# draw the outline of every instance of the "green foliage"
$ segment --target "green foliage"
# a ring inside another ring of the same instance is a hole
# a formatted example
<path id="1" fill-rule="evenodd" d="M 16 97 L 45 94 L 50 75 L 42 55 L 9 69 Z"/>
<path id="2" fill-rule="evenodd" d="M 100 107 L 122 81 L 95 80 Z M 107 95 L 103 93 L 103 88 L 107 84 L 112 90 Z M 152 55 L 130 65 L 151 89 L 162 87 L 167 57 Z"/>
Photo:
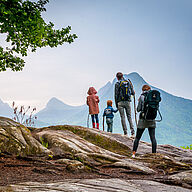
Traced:
<path id="1" fill-rule="evenodd" d="M 48 148 L 48 142 L 46 142 L 41 136 L 40 138 L 41 144 L 46 148 Z"/>
<path id="2" fill-rule="evenodd" d="M 186 149 L 192 150 L 192 145 L 188 146 L 181 146 L 181 148 Z"/>
<path id="3" fill-rule="evenodd" d="M 46 11 L 45 7 L 44 9 L 45 4 L 49 2 L 49 0 L 40 0 L 36 2 L 32 2 L 28 0 L 1 0 L 0 7 L 0 33 L 5 33 L 7 36 L 6 41 L 11 43 L 10 47 L 6 47 L 6 49 L 0 46 L 0 71 L 6 71 L 7 67 L 14 71 L 19 71 L 23 69 L 24 65 L 24 60 L 19 56 L 15 56 L 15 53 L 21 55 L 22 57 L 27 56 L 27 51 L 29 50 L 35 52 L 37 48 L 45 47 L 47 46 L 52 47 L 56 47 L 63 44 L 64 42 L 71 43 L 77 38 L 76 34 L 70 34 L 71 27 L 69 26 L 60 30 L 54 30 L 54 24 L 50 22 L 47 25 L 41 16 L 41 12 Z"/>

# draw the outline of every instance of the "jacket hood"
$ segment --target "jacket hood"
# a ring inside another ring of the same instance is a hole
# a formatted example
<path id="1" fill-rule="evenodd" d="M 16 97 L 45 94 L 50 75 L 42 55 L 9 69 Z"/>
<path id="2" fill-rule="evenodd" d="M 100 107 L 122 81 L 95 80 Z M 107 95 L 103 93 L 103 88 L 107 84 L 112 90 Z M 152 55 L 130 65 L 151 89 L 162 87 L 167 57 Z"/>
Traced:
<path id="1" fill-rule="evenodd" d="M 94 87 L 90 87 L 87 93 L 89 95 L 97 94 L 97 92 Z"/>

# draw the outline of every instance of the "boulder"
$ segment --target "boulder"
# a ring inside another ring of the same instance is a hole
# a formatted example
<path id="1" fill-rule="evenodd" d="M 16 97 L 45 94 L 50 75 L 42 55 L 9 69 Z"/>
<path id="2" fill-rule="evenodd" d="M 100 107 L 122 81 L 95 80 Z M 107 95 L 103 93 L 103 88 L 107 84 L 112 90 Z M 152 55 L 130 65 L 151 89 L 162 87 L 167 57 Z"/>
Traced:
<path id="1" fill-rule="evenodd" d="M 8 118 L 2 117 L 0 117 L 0 149 L 1 153 L 4 153 L 12 155 L 21 156 L 46 156 L 51 153 L 51 152 L 33 137 L 29 129 L 26 127 Z"/>

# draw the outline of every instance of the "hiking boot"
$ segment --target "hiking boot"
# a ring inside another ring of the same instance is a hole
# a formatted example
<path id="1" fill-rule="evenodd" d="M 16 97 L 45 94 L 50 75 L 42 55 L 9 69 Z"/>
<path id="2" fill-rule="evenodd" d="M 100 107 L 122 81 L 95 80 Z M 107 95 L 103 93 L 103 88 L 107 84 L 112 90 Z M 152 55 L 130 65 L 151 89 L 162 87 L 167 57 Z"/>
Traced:
<path id="1" fill-rule="evenodd" d="M 133 155 L 130 157 L 135 158 L 135 154 L 131 154 Z"/>
<path id="2" fill-rule="evenodd" d="M 135 139 L 135 134 L 132 134 L 130 137 L 130 139 Z"/>

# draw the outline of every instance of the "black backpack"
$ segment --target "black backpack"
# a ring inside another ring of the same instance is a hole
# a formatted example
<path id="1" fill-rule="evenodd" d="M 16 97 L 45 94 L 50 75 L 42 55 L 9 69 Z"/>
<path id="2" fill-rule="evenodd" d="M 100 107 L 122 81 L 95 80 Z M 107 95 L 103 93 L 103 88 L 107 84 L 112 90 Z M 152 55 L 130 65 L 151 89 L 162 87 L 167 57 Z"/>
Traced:
<path id="1" fill-rule="evenodd" d="M 159 104 L 161 101 L 161 99 L 160 92 L 156 90 L 151 90 L 148 92 L 143 93 L 144 97 L 144 108 L 142 114 L 143 112 L 142 117 L 143 115 L 144 119 L 149 120 L 153 120 L 157 117 L 157 113 L 158 111 L 161 119 L 159 120 L 155 120 L 157 121 L 161 121 L 162 119 L 161 112 L 160 114 L 159 108 Z"/>
<path id="2" fill-rule="evenodd" d="M 123 79 L 120 83 L 120 88 L 119 86 L 120 91 L 119 89 L 121 98 L 122 101 L 126 101 L 130 99 L 131 95 L 131 87 L 129 86 L 131 86 L 129 82 L 130 81 L 124 80 Z"/>

